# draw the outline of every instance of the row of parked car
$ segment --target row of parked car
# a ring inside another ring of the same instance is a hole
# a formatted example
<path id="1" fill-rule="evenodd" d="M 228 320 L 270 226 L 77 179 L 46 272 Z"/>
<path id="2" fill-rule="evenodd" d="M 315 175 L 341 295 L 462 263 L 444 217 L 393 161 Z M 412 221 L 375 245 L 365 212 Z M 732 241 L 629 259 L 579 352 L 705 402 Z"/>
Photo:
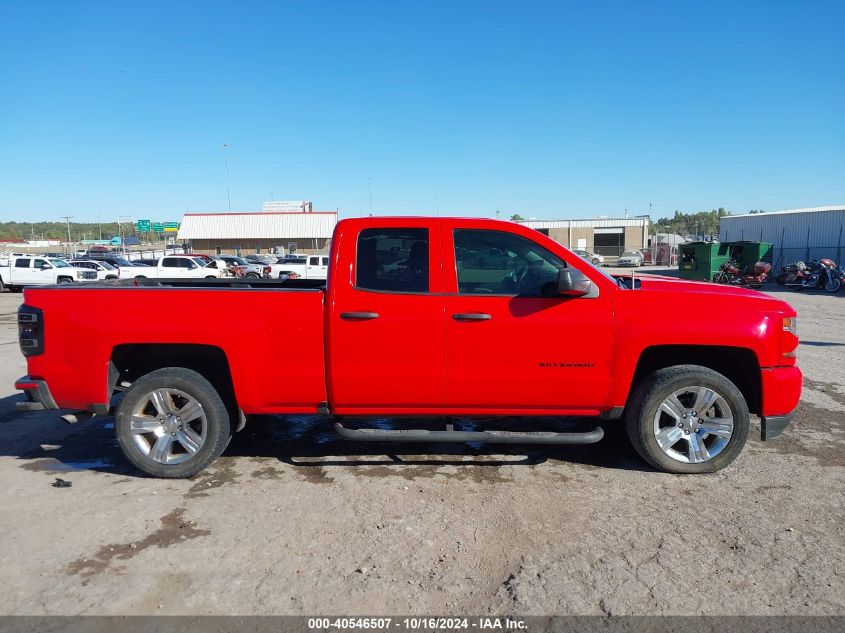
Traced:
<path id="1" fill-rule="evenodd" d="M 638 267 L 651 262 L 651 252 L 646 249 L 645 251 L 635 250 L 624 251 L 616 262 L 618 266 L 634 267 Z M 602 266 L 606 265 L 606 257 L 586 250 L 578 249 L 574 249 L 573 252 L 583 258 L 589 261 L 596 266 Z"/>
<path id="2" fill-rule="evenodd" d="M 112 251 L 96 251 L 71 258 L 54 255 L 28 255 L 17 253 L 0 259 L 0 290 L 8 288 L 14 291 L 26 286 L 61 284 L 89 281 L 100 281 L 124 279 L 169 278 L 211 278 L 234 277 L 250 279 L 323 279 L 327 277 L 328 255 L 294 256 L 277 257 L 262 255 L 250 255 L 245 258 L 230 255 L 180 254 L 165 255 L 159 258 L 145 258 L 129 260 Z"/>

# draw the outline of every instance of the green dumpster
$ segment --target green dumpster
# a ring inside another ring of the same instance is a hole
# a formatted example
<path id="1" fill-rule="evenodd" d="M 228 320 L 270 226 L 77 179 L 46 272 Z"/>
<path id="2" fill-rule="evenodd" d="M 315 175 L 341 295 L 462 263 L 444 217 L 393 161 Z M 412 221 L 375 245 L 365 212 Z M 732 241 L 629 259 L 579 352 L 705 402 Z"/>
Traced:
<path id="1" fill-rule="evenodd" d="M 711 281 L 721 265 L 729 260 L 729 244 L 706 242 L 694 242 L 680 245 L 679 277 L 683 279 L 706 281 Z"/>
<path id="2" fill-rule="evenodd" d="M 772 264 L 772 243 L 745 241 L 730 242 L 729 254 L 737 263 L 739 269 L 743 271 L 752 271 L 755 265 L 758 261 L 762 261 Z"/>

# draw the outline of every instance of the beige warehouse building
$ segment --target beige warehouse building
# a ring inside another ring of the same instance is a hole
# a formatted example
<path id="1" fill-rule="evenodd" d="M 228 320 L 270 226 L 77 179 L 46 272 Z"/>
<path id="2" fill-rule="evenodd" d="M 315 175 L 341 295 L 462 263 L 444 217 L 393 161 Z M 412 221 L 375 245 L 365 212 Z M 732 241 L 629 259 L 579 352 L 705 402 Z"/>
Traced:
<path id="1" fill-rule="evenodd" d="M 184 215 L 178 234 L 179 241 L 190 243 L 192 251 L 210 254 L 238 254 L 242 256 L 253 253 L 289 253 L 293 252 L 306 254 L 326 252 L 337 221 L 337 212 L 297 212 L 210 213 L 188 213 Z"/>
<path id="2" fill-rule="evenodd" d="M 640 250 L 648 247 L 650 217 L 646 216 L 629 218 L 608 218 L 561 220 L 524 220 L 519 223 L 541 232 L 570 249 L 586 250 L 604 256 L 617 257 L 627 250 Z"/>

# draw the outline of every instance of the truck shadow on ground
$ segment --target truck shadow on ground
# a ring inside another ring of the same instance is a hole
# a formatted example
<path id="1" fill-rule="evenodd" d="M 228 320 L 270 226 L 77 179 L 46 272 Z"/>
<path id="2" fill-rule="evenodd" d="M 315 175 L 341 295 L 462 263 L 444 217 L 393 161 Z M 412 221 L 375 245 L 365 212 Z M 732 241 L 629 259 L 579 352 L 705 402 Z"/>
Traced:
<path id="1" fill-rule="evenodd" d="M 272 458 L 297 469 L 374 467 L 443 466 L 490 469 L 506 466 L 537 466 L 551 461 L 566 462 L 590 467 L 629 470 L 649 470 L 630 447 L 621 421 L 604 423 L 605 437 L 594 445 L 468 444 L 457 443 L 355 442 L 344 440 L 335 435 L 330 420 L 319 416 L 253 416 L 243 431 L 235 434 L 224 454 L 227 458 Z M 23 397 L 15 395 L 0 399 L 0 455 L 22 460 L 21 468 L 60 476 L 78 471 L 94 471 L 133 477 L 142 475 L 125 460 L 116 441 L 113 416 L 101 416 L 71 426 L 59 420 L 58 412 L 18 413 L 13 405 Z M 521 418 L 490 421 L 485 427 L 509 422 L 509 429 L 548 430 L 550 419 Z M 458 428 L 470 429 L 476 422 L 461 419 L 439 418 L 424 421 L 427 426 L 441 426 L 452 421 Z M 420 425 L 420 421 L 408 419 L 398 420 L 383 418 L 374 422 L 377 427 L 390 424 Z M 571 422 L 551 421 L 560 430 L 568 430 Z"/>
<path id="2" fill-rule="evenodd" d="M 552 460 L 603 468 L 629 470 L 648 470 L 630 446 L 621 421 L 605 423 L 605 436 L 599 443 L 588 445 L 558 445 L 396 442 L 354 442 L 341 439 L 333 433 L 331 421 L 317 416 L 294 416 L 288 417 L 260 416 L 250 420 L 245 430 L 234 437 L 227 451 L 228 456 L 273 457 L 291 466 L 304 468 L 394 466 L 456 466 L 490 468 L 515 465 L 536 466 Z M 464 430 L 475 428 L 475 421 L 447 418 L 419 420 L 409 419 L 396 420 L 384 418 L 375 421 L 375 426 L 399 425 L 409 427 L 420 426 L 435 428 L 450 423 Z M 539 418 L 510 419 L 490 421 L 485 427 L 505 426 L 528 431 L 549 429 L 550 420 Z M 560 430 L 568 430 L 569 422 L 558 425 Z"/>

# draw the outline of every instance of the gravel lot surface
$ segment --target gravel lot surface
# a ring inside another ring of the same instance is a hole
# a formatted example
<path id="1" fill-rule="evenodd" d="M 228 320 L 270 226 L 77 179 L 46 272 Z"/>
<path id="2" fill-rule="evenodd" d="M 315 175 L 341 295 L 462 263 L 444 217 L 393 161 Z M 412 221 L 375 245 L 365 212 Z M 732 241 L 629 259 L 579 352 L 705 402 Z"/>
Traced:
<path id="1" fill-rule="evenodd" d="M 758 424 L 742 456 L 731 467 L 715 475 L 677 476 L 654 472 L 637 458 L 618 429 L 597 445 L 546 449 L 396 446 L 335 441 L 325 421 L 310 417 L 254 419 L 234 438 L 223 458 L 191 481 L 165 481 L 141 477 L 126 465 L 116 445 L 112 419 L 104 416 L 71 427 L 49 413 L 16 414 L 12 381 L 26 372 L 16 341 L 15 313 L 22 295 L 0 294 L 0 586 L 4 586 L 4 614 L 845 614 L 845 455 L 845 291 L 837 295 L 776 293 L 797 307 L 802 340 L 798 359 L 807 379 L 798 417 L 779 442 L 760 443 Z M 72 482 L 71 488 L 53 488 L 56 476 Z M 105 319 L 99 307 L 91 318 Z"/>

